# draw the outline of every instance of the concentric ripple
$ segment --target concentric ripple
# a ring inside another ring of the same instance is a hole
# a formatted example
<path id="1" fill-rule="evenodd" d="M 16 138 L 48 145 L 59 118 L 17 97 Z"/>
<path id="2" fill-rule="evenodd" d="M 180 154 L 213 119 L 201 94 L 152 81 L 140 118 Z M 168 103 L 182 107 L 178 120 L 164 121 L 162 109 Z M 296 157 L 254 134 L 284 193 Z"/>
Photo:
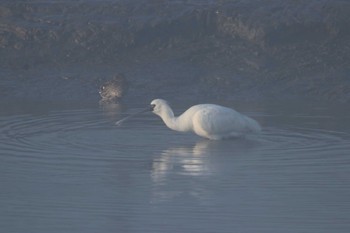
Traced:
<path id="1" fill-rule="evenodd" d="M 209 222 L 212 216 L 219 216 L 216 220 L 224 219 L 223 224 L 232 223 L 232 217 L 225 220 L 225 216 L 236 216 L 239 222 L 245 222 L 251 224 L 257 215 L 264 216 L 258 226 L 276 223 L 286 226 L 305 221 L 308 225 L 310 220 L 318 227 L 324 223 L 326 219 L 339 219 L 349 215 L 348 195 L 350 137 L 349 133 L 316 128 L 306 128 L 299 125 L 309 125 L 299 121 L 277 124 L 272 115 L 263 116 L 261 122 L 272 122 L 271 126 L 264 126 L 261 134 L 236 140 L 212 141 L 200 138 L 195 135 L 178 133 L 168 129 L 160 119 L 150 114 L 145 114 L 131 120 L 120 127 L 114 125 L 115 121 L 121 119 L 124 115 L 119 112 L 112 116 L 101 109 L 81 109 L 77 110 L 54 111 L 40 115 L 22 115 L 0 116 L 0 182 L 2 189 L 0 193 L 1 217 L 6 222 L 24 222 L 24 228 L 32 224 L 33 219 L 43 221 L 47 229 L 59 229 L 55 232 L 64 232 L 61 227 L 66 226 L 70 229 L 87 226 L 90 228 L 90 222 L 103 225 L 111 219 L 113 223 L 120 218 L 140 225 L 140 232 L 144 232 L 144 223 L 149 222 L 150 229 L 166 215 L 163 210 L 174 210 L 173 226 L 178 226 L 182 219 L 190 220 L 194 212 L 200 221 Z M 143 216 L 150 216 L 145 222 Z M 131 108 L 128 112 L 139 111 Z M 198 232 L 205 231 L 205 227 Z"/>
<path id="2" fill-rule="evenodd" d="M 108 152 L 119 150 L 124 147 L 143 146 L 157 137 L 163 137 L 165 133 L 169 135 L 176 133 L 169 130 L 154 118 L 151 122 L 148 117 L 143 117 L 142 121 L 137 124 L 131 123 L 126 127 L 118 128 L 99 111 L 93 110 L 69 110 L 53 112 L 46 115 L 34 116 L 36 115 L 22 115 L 1 117 L 0 126 L 1 154 L 17 156 L 23 155 L 34 156 L 41 153 L 50 154 L 68 153 L 72 155 L 77 155 L 92 152 Z M 257 141 L 261 144 L 263 150 L 273 153 L 284 152 L 310 151 L 323 153 L 331 151 L 335 153 L 338 151 L 350 150 L 349 141 L 350 136 L 346 133 L 318 129 L 296 128 L 287 128 L 265 127 L 263 133 L 257 137 Z M 135 136 L 144 138 L 144 143 L 135 141 Z M 153 132 L 157 128 L 157 133 Z"/>
<path id="3" fill-rule="evenodd" d="M 1 144 L 0 151 L 2 155 L 27 158 L 34 157 L 40 157 L 44 155 L 47 159 L 54 157 L 70 157 L 98 159 L 98 154 L 104 153 L 113 155 L 115 151 L 120 151 L 145 150 L 149 147 L 160 146 L 156 143 L 162 144 L 166 137 L 177 133 L 169 130 L 156 118 L 147 114 L 120 128 L 116 127 L 111 120 L 105 117 L 101 111 L 92 109 L 93 110 L 74 110 L 58 111 L 43 115 L 28 115 L 4 116 L 0 118 L 0 136 Z M 261 135 L 257 136 L 256 139 L 261 146 L 260 149 L 267 153 L 282 153 L 316 152 L 321 154 L 328 153 L 343 153 L 350 150 L 349 135 L 346 133 L 316 129 L 312 129 L 293 127 L 265 127 Z"/>
<path id="4" fill-rule="evenodd" d="M 303 151 L 305 153 L 312 152 L 327 153 L 331 151 L 333 153 L 337 153 L 337 151 L 343 151 L 347 150 L 350 151 L 350 135 L 346 133 L 319 129 L 291 127 L 287 128 L 281 128 L 269 127 L 264 129 L 263 135 L 259 139 L 260 143 L 262 144 L 265 151 L 271 151 L 272 153 L 287 152 L 291 152 L 295 153 Z"/>
<path id="5" fill-rule="evenodd" d="M 107 158 L 112 159 L 115 153 L 123 153 L 127 156 L 132 157 L 129 151 L 138 150 L 145 150 L 151 142 L 159 133 L 152 134 L 150 131 L 152 128 L 148 126 L 149 116 L 142 116 L 143 126 L 139 127 L 140 123 L 138 117 L 126 126 L 118 127 L 114 125 L 115 119 L 110 119 L 99 109 L 86 109 L 84 110 L 71 110 L 51 112 L 45 115 L 26 115 L 4 116 L 0 117 L 0 142 L 1 140 L 0 152 L 2 158 L 27 160 L 30 159 L 62 161 L 62 159 L 77 160 L 95 160 L 100 161 Z M 143 140 L 135 140 L 138 138 L 143 138 Z M 153 129 L 157 129 L 156 125 Z"/>
<path id="6" fill-rule="evenodd" d="M 57 160 L 61 160 L 66 157 L 72 157 L 86 154 L 92 150 L 96 151 L 99 147 L 94 143 L 98 138 L 97 134 L 103 129 L 108 129 L 110 122 L 106 121 L 101 112 L 90 110 L 73 110 L 68 111 L 62 111 L 52 112 L 46 115 L 22 115 L 5 117 L 1 117 L 0 126 L 1 154 L 9 159 L 16 157 L 22 160 L 26 160 L 35 158 L 42 161 Z M 80 135 L 87 135 L 86 141 L 79 141 Z"/>

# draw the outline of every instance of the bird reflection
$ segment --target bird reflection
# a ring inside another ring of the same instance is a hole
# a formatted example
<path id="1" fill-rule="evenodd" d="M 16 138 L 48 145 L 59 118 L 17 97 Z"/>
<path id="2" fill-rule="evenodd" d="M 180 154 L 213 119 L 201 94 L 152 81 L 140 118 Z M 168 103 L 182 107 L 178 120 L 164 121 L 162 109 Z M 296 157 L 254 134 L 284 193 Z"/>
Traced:
<path id="1" fill-rule="evenodd" d="M 207 155 L 209 154 L 207 149 L 209 145 L 210 141 L 209 140 L 205 140 L 197 143 L 192 147 L 176 147 L 164 150 L 161 154 L 161 156 L 153 161 L 153 165 L 152 176 L 154 182 L 159 182 L 166 178 L 167 174 L 175 172 L 176 173 L 186 175 L 204 175 L 210 173 L 210 169 L 207 163 Z"/>
<path id="2" fill-rule="evenodd" d="M 192 182 L 191 179 L 201 179 L 201 178 L 211 174 L 212 169 L 208 161 L 208 148 L 210 145 L 210 140 L 205 140 L 197 143 L 191 147 L 180 146 L 167 149 L 161 152 L 160 156 L 153 160 L 152 169 L 152 180 L 154 185 L 153 188 L 152 202 L 157 203 L 169 200 L 180 196 L 189 199 L 194 198 L 199 201 L 203 188 L 200 183 Z M 184 177 L 190 178 L 183 181 Z"/>
<path id="3" fill-rule="evenodd" d="M 167 201 L 178 197 L 194 199 L 201 202 L 205 202 L 206 197 L 208 197 L 212 191 L 211 185 L 215 185 L 215 180 L 221 176 L 222 168 L 227 169 L 226 165 L 229 160 L 239 161 L 241 157 L 255 151 L 257 143 L 253 140 L 245 139 L 238 139 L 236 140 L 223 141 L 203 140 L 198 142 L 193 146 L 182 146 L 169 148 L 161 152 L 159 156 L 154 159 L 152 165 L 152 174 L 151 178 L 153 183 L 153 193 L 152 202 L 157 203 Z"/>
<path id="4" fill-rule="evenodd" d="M 105 116 L 112 121 L 115 121 L 120 118 L 120 114 L 124 111 L 125 107 L 121 103 L 117 103 L 101 101 L 99 103 L 100 107 L 102 110 Z"/>

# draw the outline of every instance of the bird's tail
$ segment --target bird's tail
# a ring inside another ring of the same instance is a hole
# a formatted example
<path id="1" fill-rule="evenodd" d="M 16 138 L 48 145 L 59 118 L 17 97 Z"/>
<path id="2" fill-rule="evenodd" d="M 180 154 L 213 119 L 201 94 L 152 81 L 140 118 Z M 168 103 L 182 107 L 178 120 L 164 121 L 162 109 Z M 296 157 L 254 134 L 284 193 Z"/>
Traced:
<path id="1" fill-rule="evenodd" d="M 248 118 L 246 118 L 247 122 L 248 130 L 253 133 L 257 133 L 261 131 L 262 130 L 260 124 L 256 121 L 254 119 L 246 117 Z"/>

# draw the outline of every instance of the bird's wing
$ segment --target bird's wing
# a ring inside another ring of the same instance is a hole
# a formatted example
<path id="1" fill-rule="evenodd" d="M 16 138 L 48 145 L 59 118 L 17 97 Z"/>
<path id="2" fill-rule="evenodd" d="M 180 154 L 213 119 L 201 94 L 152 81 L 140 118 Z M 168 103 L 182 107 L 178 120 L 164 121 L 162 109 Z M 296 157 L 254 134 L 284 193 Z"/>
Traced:
<path id="1" fill-rule="evenodd" d="M 200 122 L 202 129 L 205 131 L 215 135 L 227 135 L 233 132 L 238 133 L 243 133 L 247 131 L 249 127 L 249 123 L 246 117 L 232 109 L 224 108 L 215 108 L 211 108 L 203 109 L 197 112 L 196 117 L 198 122 Z"/>

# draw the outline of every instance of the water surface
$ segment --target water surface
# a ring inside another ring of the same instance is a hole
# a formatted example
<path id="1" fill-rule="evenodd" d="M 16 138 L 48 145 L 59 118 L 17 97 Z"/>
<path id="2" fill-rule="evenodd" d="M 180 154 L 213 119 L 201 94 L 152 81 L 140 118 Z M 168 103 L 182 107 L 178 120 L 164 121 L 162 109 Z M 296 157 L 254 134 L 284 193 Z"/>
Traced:
<path id="1" fill-rule="evenodd" d="M 178 133 L 167 129 L 158 117 L 151 114 L 144 114 L 118 127 L 114 126 L 114 121 L 140 109 L 129 106 L 127 111 L 117 106 L 91 107 L 41 107 L 27 106 L 28 111 L 2 111 L 0 118 L 0 232 L 7 232 L 202 232 L 318 232 L 348 232 L 350 228 L 350 186 L 348 180 L 350 173 L 350 131 L 348 110 L 331 106 L 272 104 L 266 105 L 249 105 L 228 103 L 259 121 L 264 129 L 262 134 L 241 139 L 222 141 L 212 141 L 200 138 L 195 135 Z M 186 103 L 175 107 L 176 113 L 186 108 Z"/>

